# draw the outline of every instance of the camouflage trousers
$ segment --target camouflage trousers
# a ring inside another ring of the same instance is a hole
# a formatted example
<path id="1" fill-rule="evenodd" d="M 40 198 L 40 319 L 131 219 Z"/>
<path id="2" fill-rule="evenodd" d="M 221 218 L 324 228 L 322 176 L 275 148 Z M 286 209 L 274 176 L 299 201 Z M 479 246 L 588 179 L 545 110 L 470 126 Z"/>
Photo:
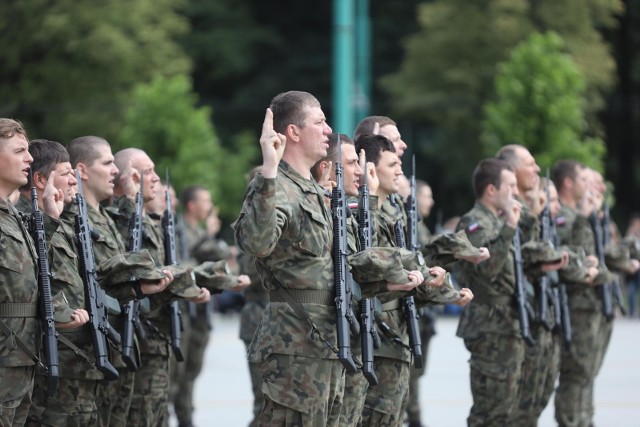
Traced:
<path id="1" fill-rule="evenodd" d="M 560 427 L 588 427 L 592 421 L 589 412 L 590 401 L 599 358 L 596 344 L 601 331 L 603 316 L 595 310 L 571 310 L 570 315 L 572 330 L 572 342 L 568 350 L 562 345 L 561 350 L 559 385 L 556 390 L 555 401 L 555 418 Z"/>
<path id="2" fill-rule="evenodd" d="M 127 427 L 137 426 L 152 427 L 156 427 L 164 425 L 168 412 L 169 375 L 169 360 L 167 355 L 141 353 L 141 365 L 136 372 L 135 377 L 134 390 L 127 419 Z"/>
<path id="3" fill-rule="evenodd" d="M 549 401 L 554 389 L 559 370 L 560 356 L 559 339 L 555 333 L 548 331 L 540 326 L 531 328 L 536 332 L 536 345 L 532 347 L 525 345 L 525 355 L 520 382 L 517 408 L 512 418 L 513 425 L 525 427 L 537 427 L 538 419 Z"/>
<path id="4" fill-rule="evenodd" d="M 339 426 L 355 426 L 360 424 L 362 416 L 369 383 L 360 370 L 354 374 L 345 374 L 345 386 L 343 398 L 343 408 L 341 412 Z"/>
<path id="5" fill-rule="evenodd" d="M 194 384 L 196 379 L 202 370 L 204 356 L 210 337 L 210 332 L 199 312 L 199 316 L 195 322 L 191 322 L 191 327 L 188 334 L 188 341 L 183 340 L 183 346 L 187 351 L 186 358 L 184 362 L 184 373 L 183 377 L 178 379 L 176 386 L 176 393 L 174 402 L 174 410 L 179 423 L 183 425 L 190 425 L 192 421 L 192 415 L 194 410 L 193 401 Z"/>
<path id="6" fill-rule="evenodd" d="M 498 334 L 486 334 L 478 338 L 464 340 L 466 348 L 471 352 L 470 365 L 470 379 L 473 404 L 467 422 L 469 427 L 480 426 L 506 426 L 515 425 L 510 421 L 518 405 L 518 392 L 521 375 L 521 369 L 525 356 L 524 342 L 520 337 Z"/>
<path id="7" fill-rule="evenodd" d="M 240 324 L 240 338 L 244 343 L 247 349 L 262 318 L 266 302 L 262 301 L 257 301 L 247 300 L 241 311 Z M 257 427 L 257 422 L 264 400 L 261 389 L 262 385 L 262 379 L 256 365 L 252 363 L 248 363 L 253 395 L 254 396 L 253 407 L 253 418 L 248 427 Z"/>
<path id="8" fill-rule="evenodd" d="M 34 378 L 35 366 L 26 366 L 24 367 L 0 367 L 0 427 L 22 426 L 26 421 L 30 405 L 34 383 Z"/>
<path id="9" fill-rule="evenodd" d="M 258 420 L 264 401 L 264 397 L 262 391 L 262 378 L 257 364 L 252 363 L 248 361 L 248 366 L 251 382 L 252 390 L 254 398 L 253 405 L 253 418 L 249 424 L 249 427 L 258 427 Z M 249 344 L 248 342 L 245 342 L 245 348 L 248 348 Z"/>
<path id="10" fill-rule="evenodd" d="M 419 379 L 425 374 L 426 370 L 428 356 L 429 344 L 431 338 L 435 335 L 434 320 L 421 317 L 420 326 L 421 343 L 423 362 L 423 367 L 419 369 L 412 366 L 410 371 L 408 404 L 406 410 L 409 423 L 415 423 L 417 424 L 421 422 L 421 412 L 419 394 Z"/>
<path id="11" fill-rule="evenodd" d="M 362 426 L 367 427 L 379 426 L 390 427 L 401 426 L 403 421 L 404 410 L 408 402 L 410 366 L 409 362 L 396 359 L 381 357 L 375 357 L 374 362 L 374 369 L 380 384 L 368 388 L 362 419 Z"/>
<path id="12" fill-rule="evenodd" d="M 135 372 L 131 372 L 125 367 L 122 368 L 117 368 L 119 378 L 114 381 L 108 381 L 104 380 L 99 383 L 97 390 L 97 397 L 96 402 L 98 406 L 98 425 L 102 427 L 106 426 L 115 427 L 127 427 L 127 418 L 133 394 L 135 376 Z"/>
<path id="13" fill-rule="evenodd" d="M 175 407 L 175 403 L 178 398 L 179 389 L 186 373 L 186 361 L 189 357 L 189 346 L 191 330 L 191 320 L 188 311 L 188 307 L 185 301 L 181 301 L 180 307 L 182 312 L 182 326 L 183 326 L 181 347 L 185 361 L 179 363 L 176 358 L 172 354 L 169 358 L 169 370 L 170 374 L 169 387 L 169 401 L 171 405 Z M 166 411 L 164 427 L 169 427 L 170 414 L 169 411 L 169 404 Z"/>
<path id="14" fill-rule="evenodd" d="M 265 361 L 258 364 L 263 380 L 262 389 L 264 396 L 264 402 L 258 422 L 259 426 L 306 427 L 322 427 L 339 426 L 339 418 L 343 404 L 342 400 L 345 383 L 345 375 L 343 365 L 336 359 L 321 359 L 290 355 L 272 354 Z"/>
<path id="15" fill-rule="evenodd" d="M 80 427 L 96 425 L 98 415 L 97 411 L 96 396 L 99 380 L 59 378 L 56 393 L 52 396 L 47 396 L 47 377 L 43 375 L 36 375 L 34 387 L 33 402 L 29 410 L 27 426 L 75 426 Z"/>

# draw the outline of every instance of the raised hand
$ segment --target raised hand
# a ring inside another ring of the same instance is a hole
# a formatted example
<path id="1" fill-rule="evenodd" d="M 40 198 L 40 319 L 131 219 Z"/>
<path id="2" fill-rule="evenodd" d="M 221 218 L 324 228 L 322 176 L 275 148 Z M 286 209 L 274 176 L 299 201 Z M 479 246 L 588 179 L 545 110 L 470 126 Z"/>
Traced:
<path id="1" fill-rule="evenodd" d="M 133 200 L 139 190 L 140 174 L 137 169 L 133 168 L 132 162 L 129 161 L 119 177 L 119 183 L 125 195 Z"/>
<path id="2" fill-rule="evenodd" d="M 286 142 L 286 136 L 276 132 L 273 127 L 273 113 L 271 109 L 267 108 L 261 134 L 260 141 L 261 149 L 263 158 L 262 175 L 266 178 L 275 178 L 277 175 L 277 168 L 279 163 L 282 158 Z"/>
<path id="3" fill-rule="evenodd" d="M 55 171 L 51 171 L 43 192 L 42 200 L 45 213 L 51 217 L 58 219 L 64 207 L 64 196 L 63 192 L 55 187 L 54 184 L 56 173 Z"/>

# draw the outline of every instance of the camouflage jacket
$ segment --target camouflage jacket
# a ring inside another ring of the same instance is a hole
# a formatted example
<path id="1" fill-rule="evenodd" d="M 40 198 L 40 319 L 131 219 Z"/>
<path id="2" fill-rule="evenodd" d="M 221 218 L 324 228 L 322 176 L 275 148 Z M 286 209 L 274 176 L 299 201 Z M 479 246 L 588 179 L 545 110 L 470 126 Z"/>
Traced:
<path id="1" fill-rule="evenodd" d="M 230 249 L 225 241 L 208 235 L 205 229 L 199 226 L 194 226 L 188 222 L 184 222 L 184 236 L 189 251 L 190 257 L 198 263 L 209 261 L 217 261 L 225 259 L 230 255 Z"/>
<path id="2" fill-rule="evenodd" d="M 509 226 L 501 219 L 478 201 L 473 208 L 461 218 L 458 229 L 464 229 L 470 242 L 476 247 L 487 247 L 491 254 L 491 258 L 477 265 L 470 263 L 459 263 L 457 278 L 461 286 L 470 288 L 474 294 L 475 300 L 465 308 L 461 316 L 457 332 L 458 336 L 464 338 L 475 338 L 487 333 L 519 336 L 519 323 L 515 307 L 515 285 L 514 262 L 512 248 L 512 240 L 516 230 Z M 504 303 L 492 303 L 491 299 L 505 299 Z M 487 301 L 480 304 L 479 300 Z"/>
<path id="3" fill-rule="evenodd" d="M 596 255 L 595 246 L 595 238 L 587 217 L 579 214 L 573 209 L 563 204 L 556 219 L 556 229 L 561 244 L 566 245 L 575 252 L 582 258 L 585 255 Z M 580 283 L 567 280 L 566 282 L 570 305 L 571 309 L 599 311 L 601 305 L 597 290 L 594 286 L 588 286 Z"/>
<path id="4" fill-rule="evenodd" d="M 276 179 L 266 179 L 259 173 L 252 182 L 245 197 L 240 216 L 233 226 L 237 243 L 243 251 L 256 257 L 258 269 L 265 280 L 265 286 L 274 294 L 278 282 L 286 289 L 333 292 L 332 221 L 324 199 L 324 192 L 316 182 L 302 177 L 286 163 L 281 161 Z M 251 343 L 248 352 L 249 360 L 253 362 L 264 361 L 271 354 L 288 354 L 319 358 L 337 358 L 328 346 L 314 335 L 310 338 L 309 327 L 305 320 L 299 318 L 289 304 L 282 302 L 270 302 L 265 308 L 263 320 Z M 336 347 L 336 311 L 334 305 L 302 304 L 307 314 L 327 341 Z"/>
<path id="5" fill-rule="evenodd" d="M 17 211 L 10 203 L 0 199 L 0 306 L 16 303 L 24 303 L 37 304 L 38 300 L 37 275 L 37 256 L 33 242 L 22 222 Z M 0 321 L 21 339 L 30 351 L 37 355 L 39 344 L 39 320 L 35 315 L 37 309 L 33 308 L 33 317 L 1 317 Z M 15 340 L 6 336 L 4 332 L 0 331 L 0 367 L 29 366 L 34 364 L 30 357 L 26 354 L 15 344 Z"/>

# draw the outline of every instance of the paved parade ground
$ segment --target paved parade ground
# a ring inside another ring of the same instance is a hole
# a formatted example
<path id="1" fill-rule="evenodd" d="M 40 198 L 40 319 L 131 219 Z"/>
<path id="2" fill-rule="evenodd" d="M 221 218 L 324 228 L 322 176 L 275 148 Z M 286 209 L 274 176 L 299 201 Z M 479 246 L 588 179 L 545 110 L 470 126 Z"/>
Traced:
<path id="1" fill-rule="evenodd" d="M 216 315 L 213 336 L 206 354 L 204 372 L 196 384 L 194 425 L 198 427 L 241 427 L 247 425 L 251 417 L 252 397 L 243 344 L 238 337 L 239 315 Z M 421 399 L 424 423 L 429 427 L 461 427 L 466 425 L 466 417 L 471 404 L 471 396 L 468 383 L 469 379 L 468 354 L 461 339 L 454 337 L 458 318 L 440 317 L 436 323 L 437 333 L 431 343 L 427 373 L 421 383 Z M 624 319 L 616 320 L 609 350 L 601 372 L 596 381 L 595 399 L 596 411 L 595 422 L 597 427 L 640 427 L 640 320 Z M 554 427 L 553 398 L 539 422 L 540 427 Z"/>

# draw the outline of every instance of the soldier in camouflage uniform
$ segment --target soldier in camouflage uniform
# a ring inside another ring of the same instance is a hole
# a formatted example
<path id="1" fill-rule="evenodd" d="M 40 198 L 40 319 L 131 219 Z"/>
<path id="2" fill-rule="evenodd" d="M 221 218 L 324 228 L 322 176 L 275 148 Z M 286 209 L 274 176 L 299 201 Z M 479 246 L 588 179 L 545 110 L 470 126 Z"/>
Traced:
<path id="1" fill-rule="evenodd" d="M 102 138 L 93 136 L 75 138 L 67 147 L 72 165 L 79 171 L 83 184 L 84 195 L 88 206 L 88 214 L 92 229 L 96 234 L 93 243 L 94 254 L 96 265 L 126 252 L 126 245 L 114 221 L 99 203 L 113 197 L 114 180 L 119 171 L 115 164 L 109 143 Z M 112 351 L 112 364 L 118 370 L 119 376 L 118 380 L 100 384 L 98 388 L 98 425 L 125 426 L 133 392 L 135 376 L 127 367 L 118 350 Z M 131 284 L 120 290 L 111 287 L 105 288 L 108 293 L 118 296 L 118 292 L 125 291 L 131 297 L 138 297 L 137 292 L 142 292 L 140 296 L 163 291 L 173 279 L 170 270 L 162 270 L 168 277 L 159 281 L 140 281 L 139 291 L 135 291 Z M 69 205 L 63 214 L 63 220 L 72 226 L 75 218 L 75 205 Z M 123 328 L 123 318 L 114 314 L 109 316 L 110 323 L 120 332 Z M 130 174 L 128 187 L 135 188 L 134 178 Z"/>
<path id="2" fill-rule="evenodd" d="M 473 266 L 467 263 L 462 264 L 457 277 L 459 282 L 469 286 L 475 294 L 475 301 L 463 311 L 456 335 L 464 339 L 465 345 L 471 353 L 471 387 L 473 403 L 467 422 L 469 426 L 498 426 L 511 425 L 510 418 L 516 407 L 521 368 L 524 358 L 524 343 L 520 335 L 517 315 L 514 303 L 515 285 L 513 257 L 511 250 L 513 236 L 520 217 L 521 206 L 513 197 L 516 191 L 516 178 L 508 163 L 497 159 L 487 159 L 480 162 L 474 171 L 472 180 L 476 197 L 476 205 L 461 218 L 458 228 L 463 229 L 474 246 L 487 246 L 492 255 L 489 261 Z"/>
<path id="3" fill-rule="evenodd" d="M 170 336 L 171 324 L 166 302 L 173 298 L 170 287 L 165 296 L 150 297 L 150 313 L 140 313 L 140 320 L 146 336 L 145 340 L 139 340 L 140 356 L 140 365 L 136 371 L 133 394 L 127 420 L 127 426 L 160 426 L 167 422 L 168 410 L 169 380 Z M 143 173 L 142 191 L 144 204 L 153 202 L 156 197 L 164 199 L 164 193 L 161 194 L 162 187 L 153 162 L 144 151 L 133 147 L 119 151 L 114 157 L 116 166 L 121 172 L 115 179 L 114 196 L 119 198 L 118 203 L 120 230 L 127 242 L 129 238 L 129 220 L 135 209 L 134 197 L 140 186 L 140 177 Z M 143 209 L 143 238 L 142 247 L 148 249 L 157 266 L 165 264 L 164 238 L 160 217 L 147 214 Z M 198 295 L 191 299 L 194 303 L 206 302 L 211 298 L 208 289 L 200 289 Z M 135 186 L 121 185 L 130 181 L 125 177 L 129 174 L 133 174 Z"/>
<path id="4" fill-rule="evenodd" d="M 76 426 L 96 425 L 97 421 L 96 392 L 99 381 L 104 377 L 94 364 L 91 332 L 88 328 L 76 325 L 71 328 L 58 330 L 61 335 L 58 347 L 59 369 L 59 378 L 55 395 L 47 397 L 47 376 L 40 373 L 36 374 L 34 392 L 27 425 Z M 28 146 L 34 160 L 31 166 L 35 185 L 38 192 L 38 200 L 41 210 L 43 206 L 43 195 L 47 190 L 47 181 L 51 179 L 55 188 L 61 191 L 65 205 L 71 203 L 75 193 L 76 181 L 66 149 L 57 142 L 42 140 L 32 140 Z M 63 230 L 64 224 L 60 224 L 52 236 L 48 246 L 50 271 L 54 274 L 50 278 L 52 295 L 61 291 L 72 307 L 85 307 L 84 289 L 82 280 L 79 275 L 75 245 L 69 241 Z M 18 208 L 28 216 L 32 210 L 29 185 L 22 192 Z M 89 317 L 85 309 L 79 309 L 74 312 L 74 317 L 82 316 L 85 324 Z"/>
<path id="5" fill-rule="evenodd" d="M 0 426 L 23 426 L 26 420 L 31 402 L 40 337 L 40 327 L 37 315 L 38 292 L 37 281 L 37 256 L 33 242 L 18 212 L 9 200 L 9 196 L 28 182 L 27 171 L 33 159 L 29 152 L 26 132 L 20 123 L 10 119 L 1 118 L 0 123 L 0 230 L 1 234 L 0 281 L 0 344 L 1 351 L 0 374 L 3 380 L 3 386 L 0 392 Z M 66 320 L 67 326 L 78 327 L 87 320 L 86 313 L 79 310 L 71 312 L 61 305 L 60 312 L 56 314 L 56 320 Z M 44 212 L 55 219 L 59 214 L 59 208 L 53 199 L 55 193 L 50 186 L 47 198 L 43 197 Z M 56 321 L 58 327 L 64 326 Z"/>

